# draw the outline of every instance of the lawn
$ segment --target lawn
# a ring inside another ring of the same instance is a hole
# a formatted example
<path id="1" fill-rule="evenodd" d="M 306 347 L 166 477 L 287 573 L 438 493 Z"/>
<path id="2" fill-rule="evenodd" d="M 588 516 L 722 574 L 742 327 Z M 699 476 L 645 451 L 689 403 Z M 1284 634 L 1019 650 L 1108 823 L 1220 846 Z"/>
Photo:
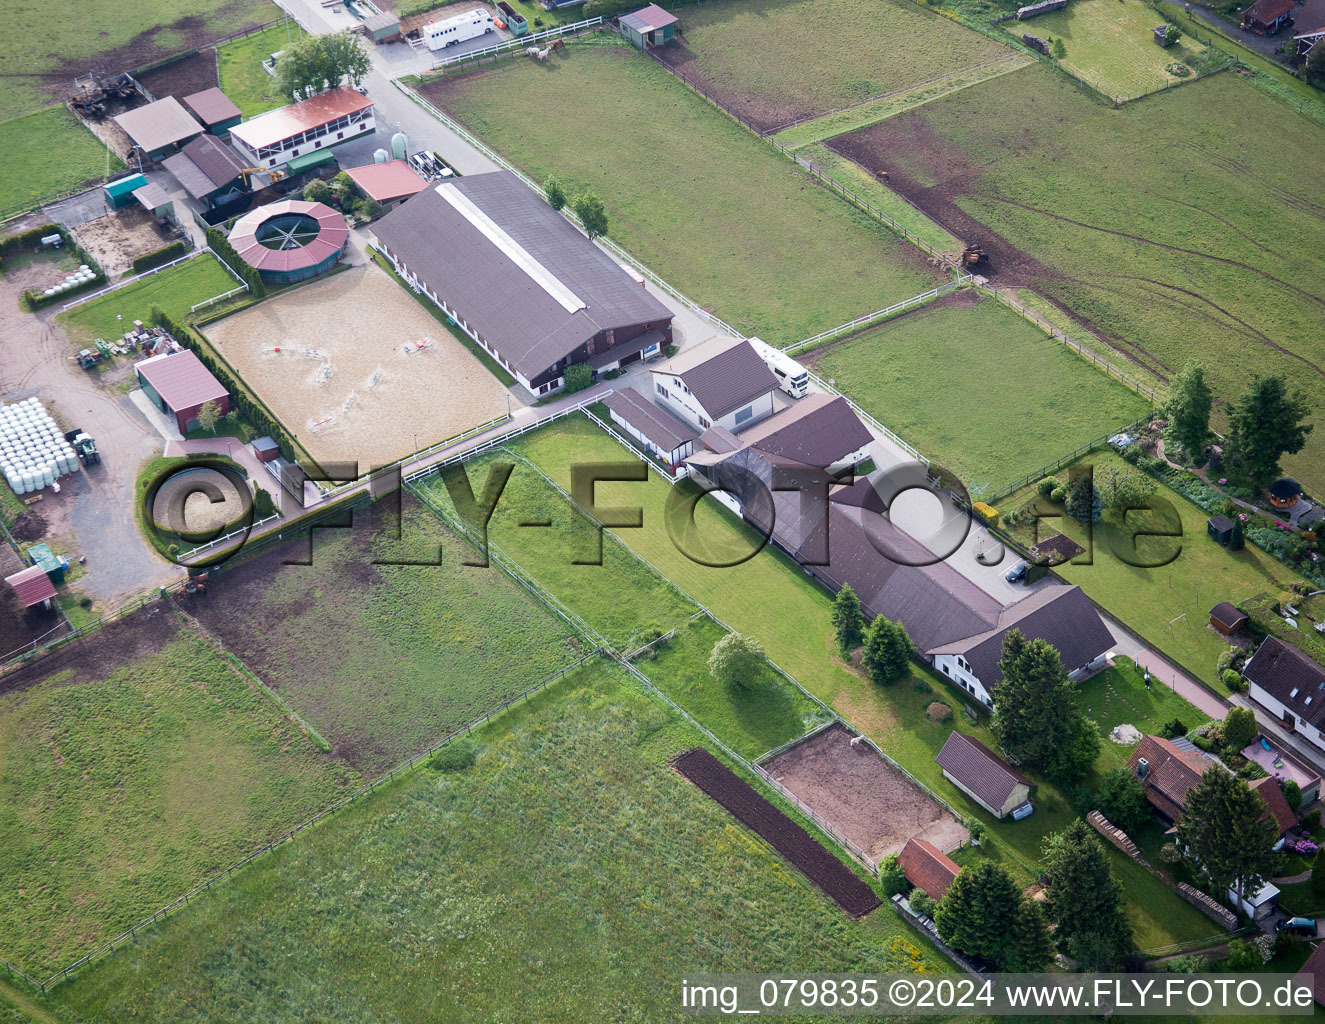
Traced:
<path id="1" fill-rule="evenodd" d="M 1008 56 L 1009 50 L 990 39 L 916 5 L 897 0 L 748 0 L 739 4 L 706 4 L 686 13 L 682 25 L 685 42 L 663 49 L 658 56 L 694 80 L 765 132 L 804 118 L 819 115 Z"/>
<path id="2" fill-rule="evenodd" d="M 675 986 L 686 971 L 763 971 L 787 967 L 826 973 L 944 970 L 946 965 L 886 907 L 853 922 L 758 839 L 671 769 L 667 760 L 700 742 L 700 736 L 615 668 L 599 663 L 517 707 L 474 736 L 478 761 L 464 771 L 418 771 L 380 790 L 208 895 L 41 1002 L 60 1021 L 186 1020 L 204 1008 L 231 1020 L 292 1021 L 655 1021 L 678 1016 Z"/>
<path id="3" fill-rule="evenodd" d="M 95 70 L 101 74 L 133 70 L 165 56 L 218 39 L 247 26 L 280 17 L 280 9 L 262 0 L 155 0 L 150 4 L 125 4 L 119 0 L 85 0 L 75 6 L 66 4 L 51 8 L 34 3 L 11 6 L 4 39 L 0 44 L 0 65 L 8 71 L 5 86 L 0 93 L 0 117 L 12 116 L 51 103 L 55 88 L 66 88 L 74 77 Z"/>
<path id="4" fill-rule="evenodd" d="M 239 286 L 228 270 L 212 255 L 204 253 L 194 258 L 83 304 L 59 316 L 75 346 L 79 348 L 86 347 L 98 336 L 109 340 L 120 338 L 136 319 L 149 322 L 152 305 L 157 305 L 176 322 L 183 322 L 190 316 L 190 307 Z"/>
<path id="5" fill-rule="evenodd" d="M 960 237 L 981 241 L 992 253 L 995 284 L 1032 286 L 1107 338 L 1130 359 L 1133 374 L 1148 372 L 1164 382 L 1190 358 L 1203 359 L 1217 399 L 1214 427 L 1226 428 L 1224 402 L 1236 399 L 1256 372 L 1283 372 L 1318 408 L 1325 404 L 1325 334 L 1319 330 L 1325 291 L 1325 210 L 1303 168 L 1325 164 L 1325 130 L 1231 74 L 1219 74 L 1117 110 L 1107 109 L 1050 69 L 1036 66 L 1010 73 L 831 142 L 832 148 L 890 176 L 888 183 Z M 1302 453 L 1284 459 L 1284 468 L 1313 492 L 1325 492 L 1325 432 L 1316 430 Z"/>
<path id="6" fill-rule="evenodd" d="M 15 687 L 0 695 L 0 831 L 0 955 L 39 977 L 51 974 L 337 798 L 359 776 L 318 751 L 277 708 L 166 607 L 156 607 L 107 628 L 23 672 Z"/>
<path id="7" fill-rule="evenodd" d="M 627 547 L 602 534 L 532 467 L 517 461 L 488 526 L 489 541 L 619 651 L 628 652 L 684 622 L 699 609 L 669 582 L 638 560 Z M 513 464 L 512 458 L 502 451 L 466 464 L 473 493 L 481 497 L 493 463 Z M 454 517 L 454 507 L 440 477 L 434 476 L 421 484 L 425 499 Z M 600 536 L 602 552 L 601 564 L 574 564 L 597 561 Z"/>
<path id="8" fill-rule="evenodd" d="M 1187 36 L 1171 47 L 1161 48 L 1153 40 L 1153 29 L 1163 21 L 1154 10 L 1138 0 L 1074 0 L 1066 8 L 1035 17 L 1031 30 L 1043 39 L 1063 40 L 1067 55 L 1058 61 L 1067 71 L 1111 97 L 1127 99 L 1183 80 L 1165 70 L 1176 62 L 1198 72 L 1209 53 L 1208 47 Z M 1006 22 L 1002 27 L 1019 39 L 1026 27 L 1021 21 Z"/>
<path id="9" fill-rule="evenodd" d="M 1238 552 L 1230 552 L 1206 536 L 1208 513 L 1162 484 L 1157 493 L 1173 505 L 1181 522 L 1181 539 L 1139 536 L 1133 561 L 1159 561 L 1159 554 L 1171 555 L 1175 544 L 1180 547 L 1174 560 L 1158 568 L 1142 568 L 1125 563 L 1113 552 L 1130 549 L 1130 540 L 1108 514 L 1094 526 L 1092 564 L 1065 563 L 1054 570 L 1069 582 L 1079 584 L 1094 600 L 1171 659 L 1220 693 L 1228 692 L 1217 677 L 1216 662 L 1220 653 L 1229 648 L 1226 640 L 1208 625 L 1210 609 L 1222 600 L 1240 604 L 1264 592 L 1277 597 L 1299 578 L 1287 566 L 1250 544 Z M 1035 502 L 1054 518 L 1046 519 L 1040 529 L 1040 539 L 1061 531 L 1085 546 L 1085 528 L 1027 487 L 1000 503 L 1005 511 L 1015 511 Z M 1134 469 L 1112 452 L 1092 452 L 1054 474 L 1065 482 L 1073 466 L 1093 466 L 1097 480 L 1112 470 Z M 1142 529 L 1163 523 L 1150 514 L 1132 513 L 1128 524 Z M 1032 539 L 1030 519 L 1013 528 L 1013 536 L 1026 543 Z"/>
<path id="10" fill-rule="evenodd" d="M 656 273 L 739 330 L 779 343 L 796 341 L 933 287 L 942 277 L 911 248 L 871 218 L 816 186 L 797 166 L 681 83 L 663 68 L 607 33 L 569 44 L 544 61 L 510 61 L 424 86 L 423 92 L 538 181 L 558 174 L 573 194 L 588 186 L 603 199 L 610 222 L 610 236 Z"/>
<path id="11" fill-rule="evenodd" d="M 332 744 L 334 751 L 369 776 L 386 769 L 522 691 L 573 660 L 584 648 L 566 625 L 498 570 L 462 566 L 473 552 L 410 499 L 396 522 L 389 497 L 369 511 L 359 510 L 354 530 L 316 530 L 309 564 L 282 564 L 310 558 L 307 539 L 272 549 L 234 567 L 226 564 L 210 585 L 207 598 L 190 606 L 201 621 Z"/>
<path id="12" fill-rule="evenodd" d="M 770 667 L 756 683 L 744 689 L 725 686 L 715 681 L 707 666 L 714 645 L 727 633 L 709 618 L 703 618 L 684 626 L 658 649 L 655 657 L 641 656 L 634 664 L 661 690 L 739 754 L 751 760 L 821 724 L 831 720 L 831 716 Z"/>
<path id="13" fill-rule="evenodd" d="M 0 122 L 0 150 L 6 157 L 6 172 L 0 180 L 0 214 L 16 213 L 39 205 L 41 201 L 93 181 L 104 181 L 108 175 L 123 169 L 125 164 L 63 106 L 54 106 L 40 111 Z"/>
<path id="14" fill-rule="evenodd" d="M 632 548 L 736 630 L 759 638 L 769 656 L 811 692 L 873 738 L 889 755 L 962 814 L 979 817 L 992 830 L 993 842 L 985 847 L 986 854 L 998 857 L 1028 884 L 1037 876 L 1042 838 L 1071 822 L 1077 813 L 1054 786 L 1042 781 L 1037 789 L 1035 813 L 1021 822 L 996 822 L 944 780 L 934 758 L 953 727 L 976 736 L 989 745 L 996 746 L 983 717 L 975 725 L 963 714 L 960 694 L 933 675 L 917 667 L 915 677 L 881 689 L 838 659 L 830 620 L 831 598 L 793 563 L 770 548 L 730 569 L 702 565 L 686 556 L 668 535 L 662 511 L 670 487 L 655 473 L 648 483 L 600 483 L 598 500 L 605 505 L 643 507 L 643 528 L 616 531 Z M 1131 892 L 1129 911 L 1142 949 L 1214 934 L 1212 923 L 1119 853 L 1110 853 L 1114 871 Z M 573 462 L 622 460 L 626 449 L 586 421 L 576 417 L 523 437 L 516 447 L 566 487 Z M 728 560 L 750 547 L 751 533 L 706 501 L 696 509 L 695 528 L 682 535 L 685 549 Z M 938 698 L 955 711 L 949 720 L 932 720 L 924 712 Z"/>
<path id="15" fill-rule="evenodd" d="M 262 61 L 305 34 L 297 23 L 288 18 L 283 22 L 245 37 L 223 44 L 216 49 L 220 87 L 248 119 L 289 103 L 289 99 L 280 94 L 275 79 L 262 68 Z"/>
<path id="16" fill-rule="evenodd" d="M 1150 689 L 1146 688 L 1142 674 L 1128 658 L 1120 657 L 1112 668 L 1078 685 L 1079 702 L 1100 728 L 1101 754 L 1095 765 L 1100 773 L 1126 765 L 1135 747 L 1111 741 L 1110 732 L 1118 725 L 1131 724 L 1144 734 L 1159 734 L 1166 723 L 1178 718 L 1189 731 L 1208 721 L 1209 717 L 1165 685 L 1158 676 L 1152 677 Z"/>
<path id="17" fill-rule="evenodd" d="M 999 301 L 968 289 L 813 354 L 807 360 L 822 378 L 836 380 L 836 385 L 915 448 L 957 474 L 975 498 L 995 492 L 1058 458 L 1143 416 L 1152 407 L 1149 401 L 1097 369 Z"/>

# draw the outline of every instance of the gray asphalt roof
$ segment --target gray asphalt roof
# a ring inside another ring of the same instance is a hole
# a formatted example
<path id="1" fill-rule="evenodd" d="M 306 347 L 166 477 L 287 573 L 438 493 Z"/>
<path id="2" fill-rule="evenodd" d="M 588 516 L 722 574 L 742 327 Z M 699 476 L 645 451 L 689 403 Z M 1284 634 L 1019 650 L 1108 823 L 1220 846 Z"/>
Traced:
<path id="1" fill-rule="evenodd" d="M 235 151 L 228 145 L 210 135 L 202 135 L 188 143 L 179 153 L 167 158 L 163 163 L 165 167 L 180 183 L 190 195 L 197 199 L 202 199 L 239 176 L 245 165 Z"/>
<path id="2" fill-rule="evenodd" d="M 626 388 L 610 394 L 605 404 L 661 449 L 670 453 L 688 441 L 692 441 L 698 436 L 696 431 L 674 415 L 650 401 L 633 388 Z"/>
<path id="3" fill-rule="evenodd" d="M 949 736 L 935 760 L 945 771 L 988 805 L 1000 809 L 1019 784 L 1030 785 L 1029 780 L 1017 772 L 981 743 L 955 729 Z"/>
<path id="4" fill-rule="evenodd" d="M 778 388 L 778 380 L 747 340 L 718 336 L 679 354 L 651 372 L 680 378 L 711 417 L 717 419 Z"/>
<path id="5" fill-rule="evenodd" d="M 827 467 L 845 456 L 866 446 L 873 440 L 872 434 L 860 421 L 843 397 L 817 393 L 803 397 L 788 407 L 740 432 L 740 441 L 770 454 L 787 458 L 816 467 Z"/>
<path id="6" fill-rule="evenodd" d="M 169 96 L 165 98 L 115 116 L 114 120 L 136 145 L 146 152 L 152 152 L 201 133 L 203 128 L 174 96 Z"/>
<path id="7" fill-rule="evenodd" d="M 530 378 L 547 369 L 602 330 L 651 323 L 660 327 L 671 319 L 673 313 L 510 171 L 466 176 L 425 190 L 386 215 L 374 228 L 377 238 L 423 283 L 460 313 L 477 333 L 521 373 Z M 513 257 L 462 212 L 468 200 L 529 258 Z M 578 300 L 584 307 L 568 310 L 557 295 Z M 443 190 L 454 190 L 455 202 L 443 197 Z"/>

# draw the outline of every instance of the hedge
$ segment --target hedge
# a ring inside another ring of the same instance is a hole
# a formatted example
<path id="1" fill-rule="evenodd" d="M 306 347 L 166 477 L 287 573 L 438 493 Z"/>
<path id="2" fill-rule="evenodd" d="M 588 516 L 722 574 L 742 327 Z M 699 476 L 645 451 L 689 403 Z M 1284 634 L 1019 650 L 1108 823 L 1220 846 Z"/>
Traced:
<path id="1" fill-rule="evenodd" d="M 185 255 L 192 250 L 192 246 L 189 242 L 182 240 L 177 240 L 155 251 L 139 256 L 132 261 L 131 267 L 135 274 L 140 274 L 153 269 Z"/>
<path id="2" fill-rule="evenodd" d="M 3 266 L 3 257 L 19 249 L 36 248 L 41 247 L 41 239 L 53 233 L 58 233 L 69 251 L 73 253 L 81 264 L 85 264 L 94 271 L 94 276 L 84 287 L 67 291 L 55 296 L 38 295 L 25 288 L 21 298 L 29 310 L 36 310 L 70 298 L 105 283 L 107 278 L 99 263 L 78 243 L 70 231 L 61 224 L 48 224 L 26 230 L 0 239 L 0 266 Z"/>
<path id="3" fill-rule="evenodd" d="M 247 284 L 254 298 L 262 298 L 266 295 L 265 285 L 258 271 L 243 260 L 229 242 L 227 237 L 218 229 L 213 227 L 206 230 L 206 238 L 209 246 L 216 256 Z"/>

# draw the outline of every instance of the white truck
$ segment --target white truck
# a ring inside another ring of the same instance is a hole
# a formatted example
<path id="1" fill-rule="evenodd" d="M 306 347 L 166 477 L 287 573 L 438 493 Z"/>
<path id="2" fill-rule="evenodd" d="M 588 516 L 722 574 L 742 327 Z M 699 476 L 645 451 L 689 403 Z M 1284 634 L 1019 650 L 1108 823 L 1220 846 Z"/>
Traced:
<path id="1" fill-rule="evenodd" d="M 781 351 L 757 338 L 751 337 L 749 342 L 777 379 L 781 390 L 794 398 L 803 398 L 808 392 L 808 372 L 802 365 Z"/>
<path id="2" fill-rule="evenodd" d="M 427 47 L 432 51 L 441 50 L 456 44 L 485 35 L 494 31 L 494 21 L 492 13 L 487 8 L 477 8 L 470 11 L 424 25 L 423 32 Z"/>

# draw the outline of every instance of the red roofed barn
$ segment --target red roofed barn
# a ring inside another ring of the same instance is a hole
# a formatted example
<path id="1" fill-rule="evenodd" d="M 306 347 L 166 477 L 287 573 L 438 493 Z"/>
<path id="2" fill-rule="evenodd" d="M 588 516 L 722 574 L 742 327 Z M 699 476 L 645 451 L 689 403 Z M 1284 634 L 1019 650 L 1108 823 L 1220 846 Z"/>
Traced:
<path id="1" fill-rule="evenodd" d="M 907 880 L 935 900 L 941 900 L 960 871 L 959 866 L 932 844 L 924 840 L 910 839 L 897 856 Z"/>
<path id="2" fill-rule="evenodd" d="M 1244 13 L 1240 28 L 1262 35 L 1272 35 L 1293 21 L 1291 14 L 1294 5 L 1293 0 L 1256 0 Z"/>
<path id="3" fill-rule="evenodd" d="M 39 604 L 50 608 L 49 601 L 56 597 L 56 590 L 42 566 L 34 565 L 5 578 L 5 582 L 12 588 L 20 603 L 26 609 Z"/>
<path id="4" fill-rule="evenodd" d="M 338 87 L 306 100 L 274 110 L 231 128 L 231 141 L 255 166 L 276 167 L 300 158 L 309 158 L 346 141 L 361 137 L 374 130 L 373 102 L 357 91 L 347 87 Z M 296 172 L 309 164 L 292 167 Z"/>
<path id="5" fill-rule="evenodd" d="M 209 402 L 216 402 L 223 416 L 230 412 L 230 397 L 226 390 L 207 369 L 191 350 L 153 357 L 135 364 L 137 375 L 144 392 L 155 407 L 165 414 L 174 418 L 180 432 L 185 434 L 196 425 L 201 407 Z"/>

